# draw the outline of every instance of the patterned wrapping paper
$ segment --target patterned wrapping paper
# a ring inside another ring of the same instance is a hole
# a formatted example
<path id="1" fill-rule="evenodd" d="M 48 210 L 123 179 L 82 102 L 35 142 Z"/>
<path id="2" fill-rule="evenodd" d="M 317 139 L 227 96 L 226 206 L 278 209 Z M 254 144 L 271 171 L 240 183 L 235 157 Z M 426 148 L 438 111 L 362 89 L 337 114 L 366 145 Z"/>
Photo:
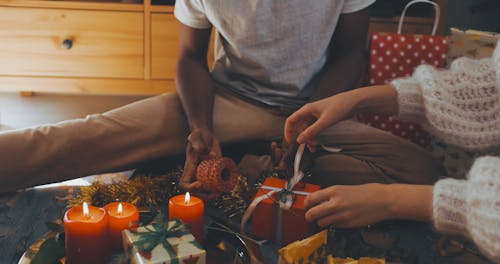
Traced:
<path id="1" fill-rule="evenodd" d="M 462 56 L 478 59 L 489 57 L 491 57 L 497 43 L 500 38 L 500 34 L 498 33 L 489 32 L 474 30 L 462 30 L 455 28 L 450 28 L 451 34 L 449 38 L 449 46 L 447 60 L 447 66 L 451 65 L 452 61 Z"/>
<path id="2" fill-rule="evenodd" d="M 125 230 L 122 232 L 124 244 L 127 253 L 131 264 L 206 264 L 206 252 L 195 239 L 193 235 L 189 232 L 189 228 L 178 220 L 172 220 L 167 223 L 168 227 L 165 229 L 158 225 L 151 225 L 140 227 L 133 231 Z M 166 238 L 157 245 L 157 238 Z M 151 245 L 142 242 L 155 240 Z M 144 250 L 144 248 L 153 248 L 150 250 Z"/>
<path id="3" fill-rule="evenodd" d="M 351 258 L 339 258 L 332 255 L 327 244 L 328 230 L 324 230 L 320 232 L 302 240 L 294 242 L 279 250 L 279 259 L 278 264 L 293 264 L 297 263 L 304 264 L 367 264 L 385 264 L 386 262 L 384 258 L 370 258 L 362 257 L 358 260 Z"/>
<path id="4" fill-rule="evenodd" d="M 313 261 L 317 262 L 326 260 L 328 255 L 327 248 L 327 229 L 320 232 L 302 240 L 296 241 L 284 247 L 279 250 L 279 264 L 298 263 L 310 263 Z"/>

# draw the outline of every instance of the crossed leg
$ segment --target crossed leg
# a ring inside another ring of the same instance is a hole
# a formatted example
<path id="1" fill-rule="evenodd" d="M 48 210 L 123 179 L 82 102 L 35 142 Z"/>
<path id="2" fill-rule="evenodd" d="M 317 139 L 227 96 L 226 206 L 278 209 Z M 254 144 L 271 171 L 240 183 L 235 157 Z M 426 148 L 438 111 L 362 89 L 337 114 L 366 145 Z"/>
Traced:
<path id="1" fill-rule="evenodd" d="M 324 187 L 339 184 L 388 183 L 433 184 L 440 176 L 444 175 L 445 171 L 441 164 L 434 160 L 427 151 L 416 145 L 384 131 L 359 123 L 351 121 L 344 121 L 324 131 L 319 138 L 321 143 L 343 149 L 337 153 L 326 153 L 316 158 L 312 171 L 312 180 Z"/>
<path id="2" fill-rule="evenodd" d="M 188 126 L 177 95 L 172 93 L 149 98 L 100 114 L 90 115 L 85 118 L 66 121 L 55 124 L 4 132 L 0 132 L 0 192 L 47 183 L 60 181 L 100 173 L 118 171 L 132 168 L 139 163 L 147 160 L 184 152 L 188 133 Z M 221 143 L 234 142 L 249 139 L 258 139 L 280 135 L 284 118 L 275 116 L 264 110 L 235 98 L 224 95 L 216 95 L 214 103 L 214 121 L 215 133 Z"/>

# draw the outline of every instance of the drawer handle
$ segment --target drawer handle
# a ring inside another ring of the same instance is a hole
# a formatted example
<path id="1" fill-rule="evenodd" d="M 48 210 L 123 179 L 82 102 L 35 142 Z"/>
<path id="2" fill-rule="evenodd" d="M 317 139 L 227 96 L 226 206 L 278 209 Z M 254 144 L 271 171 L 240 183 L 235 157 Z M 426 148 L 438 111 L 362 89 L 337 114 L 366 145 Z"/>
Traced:
<path id="1" fill-rule="evenodd" d="M 64 39 L 61 44 L 61 48 L 66 49 L 68 50 L 72 48 L 73 44 L 73 39 L 69 38 L 65 39 Z"/>

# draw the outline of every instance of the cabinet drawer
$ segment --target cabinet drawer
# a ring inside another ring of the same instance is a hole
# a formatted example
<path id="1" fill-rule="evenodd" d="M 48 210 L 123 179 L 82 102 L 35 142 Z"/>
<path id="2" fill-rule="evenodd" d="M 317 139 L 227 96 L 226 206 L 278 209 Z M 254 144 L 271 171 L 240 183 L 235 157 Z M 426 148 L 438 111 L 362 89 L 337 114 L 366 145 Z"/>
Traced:
<path id="1" fill-rule="evenodd" d="M 151 60 L 152 66 L 152 79 L 173 79 L 175 76 L 175 67 L 178 56 L 178 23 L 173 14 L 152 14 L 151 18 L 152 46 L 152 56 Z"/>
<path id="2" fill-rule="evenodd" d="M 144 53 L 143 28 L 143 13 L 127 12 L 39 9 L 4 7 L 0 7 L 0 75 L 51 76 L 124 78 L 143 78 Z"/>

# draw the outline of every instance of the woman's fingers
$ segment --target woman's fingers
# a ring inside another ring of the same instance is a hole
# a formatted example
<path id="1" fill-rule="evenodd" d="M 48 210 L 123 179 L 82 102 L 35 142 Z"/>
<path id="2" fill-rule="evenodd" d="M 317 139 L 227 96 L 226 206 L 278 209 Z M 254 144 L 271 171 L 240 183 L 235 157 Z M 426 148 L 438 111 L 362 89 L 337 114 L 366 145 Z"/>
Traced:
<path id="1" fill-rule="evenodd" d="M 316 117 L 312 111 L 310 104 L 307 104 L 292 114 L 286 119 L 284 132 L 285 140 L 289 143 L 295 142 L 297 135 L 304 129 L 316 120 Z"/>
<path id="2" fill-rule="evenodd" d="M 386 188 L 387 185 L 377 184 L 363 184 L 365 185 L 345 186 L 337 185 L 313 193 L 308 196 L 305 201 L 305 208 L 309 208 L 305 216 L 307 221 L 315 221 L 318 225 L 323 226 L 332 225 L 336 227 L 357 227 L 375 223 L 393 217 L 388 209 L 390 201 L 392 200 L 390 195 Z"/>
<path id="3" fill-rule="evenodd" d="M 326 227 L 332 225 L 338 228 L 346 228 L 355 227 L 357 222 L 353 221 L 353 215 L 349 212 L 335 212 L 331 214 L 321 217 L 316 220 L 316 224 L 321 227 Z"/>
<path id="4" fill-rule="evenodd" d="M 297 138 L 297 142 L 300 144 L 305 143 L 310 140 L 314 140 L 320 133 L 330 125 L 329 122 L 327 122 L 322 118 L 321 117 L 307 127 L 301 132 L 298 134 Z"/>
<path id="5" fill-rule="evenodd" d="M 334 186 L 332 186 L 325 189 L 322 189 L 318 191 L 312 193 L 307 196 L 304 202 L 306 210 L 311 208 L 323 202 L 328 201 L 334 196 L 337 191 L 338 187 Z"/>
<path id="6" fill-rule="evenodd" d="M 339 206 L 337 202 L 333 200 L 328 200 L 317 205 L 308 210 L 305 215 L 306 220 L 311 222 L 327 216 L 331 215 L 337 211 Z"/>

